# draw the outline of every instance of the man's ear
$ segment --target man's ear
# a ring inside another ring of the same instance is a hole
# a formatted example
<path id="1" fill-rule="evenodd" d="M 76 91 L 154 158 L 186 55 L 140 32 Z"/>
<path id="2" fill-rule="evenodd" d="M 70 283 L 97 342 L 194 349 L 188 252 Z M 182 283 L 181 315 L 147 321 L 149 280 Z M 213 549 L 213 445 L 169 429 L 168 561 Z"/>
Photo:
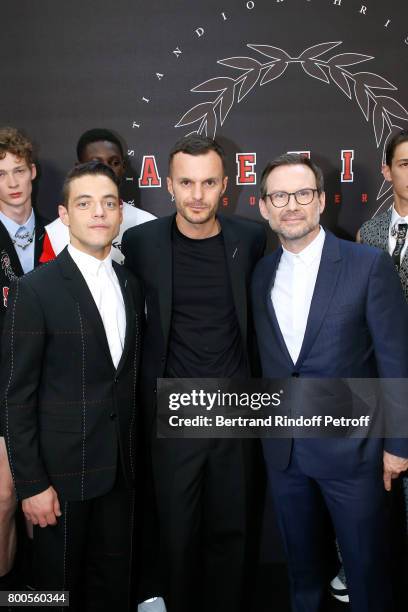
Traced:
<path id="1" fill-rule="evenodd" d="M 261 215 L 265 220 L 269 221 L 269 214 L 267 206 L 265 202 L 261 197 L 259 200 L 259 207 Z"/>
<path id="2" fill-rule="evenodd" d="M 168 192 L 169 192 L 173 199 L 174 199 L 174 197 L 173 186 L 171 177 L 167 177 L 166 179 L 167 187 Z"/>
<path id="3" fill-rule="evenodd" d="M 325 196 L 325 192 L 323 192 L 318 196 L 319 198 L 319 208 L 320 214 L 322 214 L 325 208 L 326 199 Z"/>
<path id="4" fill-rule="evenodd" d="M 32 181 L 36 178 L 37 174 L 37 169 L 35 164 L 33 162 L 31 165 L 31 179 Z"/>
<path id="5" fill-rule="evenodd" d="M 67 209 L 65 205 L 60 204 L 58 207 L 58 213 L 60 218 L 62 222 L 65 226 L 69 227 L 69 214 Z"/>
<path id="6" fill-rule="evenodd" d="M 228 176 L 224 176 L 222 182 L 222 187 L 221 196 L 225 193 L 228 183 Z"/>
<path id="7" fill-rule="evenodd" d="M 391 170 L 390 167 L 386 164 L 385 163 L 382 167 L 382 173 L 386 181 L 391 182 L 392 182 Z"/>

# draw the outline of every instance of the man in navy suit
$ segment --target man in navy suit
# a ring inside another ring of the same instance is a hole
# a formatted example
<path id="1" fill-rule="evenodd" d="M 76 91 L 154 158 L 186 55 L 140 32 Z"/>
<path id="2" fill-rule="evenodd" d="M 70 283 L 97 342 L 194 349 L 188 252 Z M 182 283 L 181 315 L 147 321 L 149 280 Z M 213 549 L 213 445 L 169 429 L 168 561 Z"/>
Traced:
<path id="1" fill-rule="evenodd" d="M 399 282 L 389 255 L 374 248 L 340 240 L 318 225 L 325 203 L 322 171 L 307 158 L 289 153 L 268 164 L 262 175 L 260 212 L 280 238 L 281 248 L 259 262 L 254 273 L 252 288 L 254 317 L 264 376 L 274 378 L 299 377 L 322 378 L 341 378 L 408 377 L 408 313 Z M 342 554 L 349 587 L 352 612 L 391 612 L 392 594 L 390 589 L 386 519 L 386 491 L 390 491 L 392 479 L 408 468 L 408 440 L 351 438 L 335 439 L 289 439 L 263 440 L 263 447 L 269 479 L 288 560 L 293 612 L 317 612 L 322 610 L 330 568 L 326 546 L 333 541 L 328 530 L 333 524 Z M 302 414 L 302 404 L 295 411 Z"/>

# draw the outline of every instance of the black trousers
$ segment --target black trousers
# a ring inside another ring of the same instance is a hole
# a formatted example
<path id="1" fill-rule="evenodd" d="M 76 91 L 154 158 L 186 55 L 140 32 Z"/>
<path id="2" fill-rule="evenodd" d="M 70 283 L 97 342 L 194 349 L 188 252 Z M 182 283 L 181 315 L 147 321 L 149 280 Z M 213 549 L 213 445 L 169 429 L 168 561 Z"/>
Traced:
<path id="1" fill-rule="evenodd" d="M 119 476 L 113 489 L 104 495 L 90 500 L 69 502 L 60 499 L 62 515 L 55 526 L 49 526 L 45 528 L 35 527 L 33 545 L 34 577 L 34 585 L 37 590 L 70 590 L 70 612 L 110 612 L 114 609 L 126 612 L 129 608 L 133 527 L 134 492 L 125 488 L 123 478 Z"/>
<path id="2" fill-rule="evenodd" d="M 257 550 L 262 502 L 262 468 L 260 448 L 256 440 L 156 439 L 152 443 L 153 472 L 157 503 L 160 543 L 158 550 L 165 596 L 168 612 L 239 612 L 249 598 L 252 584 L 250 571 L 256 571 Z"/>

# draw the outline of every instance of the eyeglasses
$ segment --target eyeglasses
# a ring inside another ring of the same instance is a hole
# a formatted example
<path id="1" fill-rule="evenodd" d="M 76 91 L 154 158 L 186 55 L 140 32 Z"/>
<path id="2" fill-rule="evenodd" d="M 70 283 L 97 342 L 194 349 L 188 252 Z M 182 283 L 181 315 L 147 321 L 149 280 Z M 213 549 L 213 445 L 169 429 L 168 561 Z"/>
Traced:
<path id="1" fill-rule="evenodd" d="M 277 208 L 281 208 L 286 206 L 289 202 L 290 196 L 294 196 L 295 199 L 298 204 L 304 206 L 309 205 L 313 201 L 315 193 L 319 193 L 318 189 L 305 188 L 307 189 L 301 189 L 295 192 L 290 193 L 283 191 L 274 192 L 266 195 L 270 200 L 273 206 Z"/>

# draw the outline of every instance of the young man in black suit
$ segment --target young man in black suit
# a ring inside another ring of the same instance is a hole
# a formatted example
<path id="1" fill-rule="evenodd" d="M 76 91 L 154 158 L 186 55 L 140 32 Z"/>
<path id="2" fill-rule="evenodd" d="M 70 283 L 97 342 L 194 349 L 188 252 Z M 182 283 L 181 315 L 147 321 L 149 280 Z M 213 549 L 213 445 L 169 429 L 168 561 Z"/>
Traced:
<path id="1" fill-rule="evenodd" d="M 244 602 L 243 593 L 248 586 L 247 561 L 249 525 L 256 522 L 250 510 L 257 497 L 254 490 L 259 470 L 255 458 L 258 444 L 254 440 L 160 439 L 156 438 L 156 380 L 161 377 L 182 378 L 225 378 L 250 376 L 253 364 L 253 335 L 248 294 L 251 271 L 265 249 L 265 232 L 258 223 L 217 214 L 219 202 L 227 186 L 224 151 L 213 139 L 194 134 L 178 141 L 170 153 L 167 187 L 176 204 L 176 214 L 153 221 L 127 231 L 121 244 L 126 264 L 143 282 L 147 315 L 141 377 L 145 424 L 151 445 L 150 452 L 158 510 L 160 541 L 160 562 L 164 580 L 164 593 L 169 612 L 239 612 Z"/>
<path id="2" fill-rule="evenodd" d="M 32 183 L 36 176 L 36 167 L 33 161 L 33 147 L 28 138 L 14 128 L 3 126 L 0 130 L 0 338 L 4 321 L 10 284 L 16 278 L 31 270 L 38 265 L 43 243 L 45 221 L 32 206 Z M 12 587 L 12 569 L 16 548 L 16 529 L 14 517 L 16 505 L 16 500 L 3 437 L 0 437 L 0 588 Z"/>
<path id="3" fill-rule="evenodd" d="M 56 259 L 13 283 L 4 329 L 3 343 L 7 350 L 1 366 L 5 394 L 3 420 L 10 465 L 16 490 L 26 516 L 34 525 L 35 588 L 70 591 L 70 610 L 110 611 L 114 608 L 128 611 L 133 513 L 133 484 L 135 476 L 136 390 L 140 342 L 140 315 L 142 304 L 138 283 L 127 270 L 111 261 L 111 244 L 118 232 L 122 217 L 116 177 L 110 168 L 99 162 L 91 162 L 74 168 L 66 178 L 60 215 L 70 232 L 70 244 Z"/>

